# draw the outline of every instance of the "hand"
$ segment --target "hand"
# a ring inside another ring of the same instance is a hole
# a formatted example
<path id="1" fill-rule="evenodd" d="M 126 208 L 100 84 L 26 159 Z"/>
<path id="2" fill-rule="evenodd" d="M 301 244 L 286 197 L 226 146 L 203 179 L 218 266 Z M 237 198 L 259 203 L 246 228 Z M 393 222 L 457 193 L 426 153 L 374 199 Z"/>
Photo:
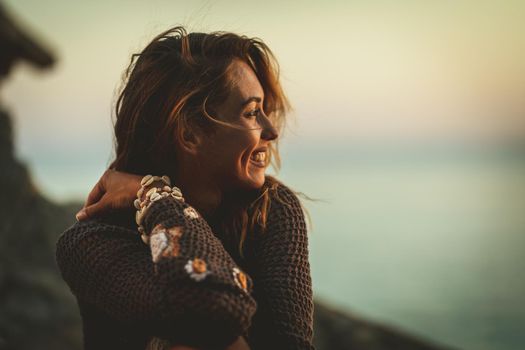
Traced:
<path id="1" fill-rule="evenodd" d="M 137 193 L 141 186 L 140 182 L 143 176 L 131 174 L 110 169 L 107 169 L 91 191 L 82 209 L 75 215 L 78 221 L 87 219 L 108 211 L 123 209 L 133 209 L 133 203 Z"/>

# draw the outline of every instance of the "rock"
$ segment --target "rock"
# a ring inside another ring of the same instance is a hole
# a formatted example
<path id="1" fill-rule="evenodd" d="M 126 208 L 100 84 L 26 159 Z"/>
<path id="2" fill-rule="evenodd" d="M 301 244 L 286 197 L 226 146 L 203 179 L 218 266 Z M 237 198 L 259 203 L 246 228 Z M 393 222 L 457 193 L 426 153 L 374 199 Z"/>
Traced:
<path id="1" fill-rule="evenodd" d="M 54 250 L 58 235 L 74 222 L 74 213 L 79 205 L 61 206 L 57 205 L 44 198 L 33 185 L 27 168 L 4 149 L 0 153 L 0 161 L 2 168 L 0 175 L 0 182 L 2 197 L 0 201 L 0 349 L 81 349 L 81 323 L 75 300 L 62 280 L 55 263 Z M 0 125 L 7 126 L 0 135 L 0 145 L 10 144 L 12 136 L 4 131 L 11 128 L 11 123 L 6 113 L 0 113 Z"/>
<path id="2" fill-rule="evenodd" d="M 446 347 L 438 346 L 391 327 L 372 322 L 357 316 L 339 311 L 322 302 L 316 301 L 314 315 L 314 342 L 317 349 L 322 350 L 326 349 L 333 350 L 430 350 L 444 350 Z"/>

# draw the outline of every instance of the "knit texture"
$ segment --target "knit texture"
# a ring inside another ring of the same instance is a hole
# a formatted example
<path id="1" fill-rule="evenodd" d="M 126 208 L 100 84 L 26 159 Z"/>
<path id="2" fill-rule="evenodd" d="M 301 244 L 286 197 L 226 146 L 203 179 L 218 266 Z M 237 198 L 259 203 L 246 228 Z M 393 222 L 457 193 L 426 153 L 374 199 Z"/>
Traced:
<path id="1" fill-rule="evenodd" d="M 186 203 L 167 197 L 154 202 L 144 218 L 146 233 L 152 234 L 149 245 L 144 244 L 132 222 L 100 218 L 78 222 L 64 232 L 57 242 L 56 258 L 63 277 L 76 297 L 83 320 L 85 349 L 144 349 L 153 337 L 164 339 L 173 344 L 184 344 L 204 349 L 222 349 L 241 335 L 245 336 L 252 349 L 312 349 L 313 302 L 308 254 L 308 243 L 303 211 L 295 194 L 285 186 L 279 186 L 272 199 L 265 232 L 249 233 L 246 244 L 246 257 L 242 260 L 237 252 L 238 245 L 220 232 L 214 232 L 205 220 Z"/>

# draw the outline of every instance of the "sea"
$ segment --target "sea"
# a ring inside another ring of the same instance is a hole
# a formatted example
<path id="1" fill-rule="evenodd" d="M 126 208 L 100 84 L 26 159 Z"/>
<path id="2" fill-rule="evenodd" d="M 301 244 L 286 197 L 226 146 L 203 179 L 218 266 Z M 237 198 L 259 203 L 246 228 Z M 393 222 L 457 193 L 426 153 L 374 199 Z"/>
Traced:
<path id="1" fill-rule="evenodd" d="M 282 156 L 283 165 L 277 176 L 291 188 L 305 194 L 301 197 L 311 220 L 309 227 L 310 257 L 315 297 L 337 308 L 454 349 L 481 350 L 522 350 L 525 344 L 525 147 L 473 147 L 455 146 L 395 147 L 307 146 L 295 147 L 291 145 L 284 150 Z M 40 156 L 34 154 L 25 158 L 32 172 L 35 183 L 54 201 L 83 200 L 107 164 L 107 156 L 65 157 Z"/>

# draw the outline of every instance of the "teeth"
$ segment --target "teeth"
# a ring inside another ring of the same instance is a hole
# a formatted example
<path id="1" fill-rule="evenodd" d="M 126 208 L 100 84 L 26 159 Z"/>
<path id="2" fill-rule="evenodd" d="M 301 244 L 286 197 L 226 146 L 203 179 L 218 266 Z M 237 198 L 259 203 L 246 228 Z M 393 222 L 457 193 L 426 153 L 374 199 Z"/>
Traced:
<path id="1" fill-rule="evenodd" d="M 263 162 L 266 158 L 266 152 L 259 152 L 252 156 L 252 159 L 257 162 Z"/>

